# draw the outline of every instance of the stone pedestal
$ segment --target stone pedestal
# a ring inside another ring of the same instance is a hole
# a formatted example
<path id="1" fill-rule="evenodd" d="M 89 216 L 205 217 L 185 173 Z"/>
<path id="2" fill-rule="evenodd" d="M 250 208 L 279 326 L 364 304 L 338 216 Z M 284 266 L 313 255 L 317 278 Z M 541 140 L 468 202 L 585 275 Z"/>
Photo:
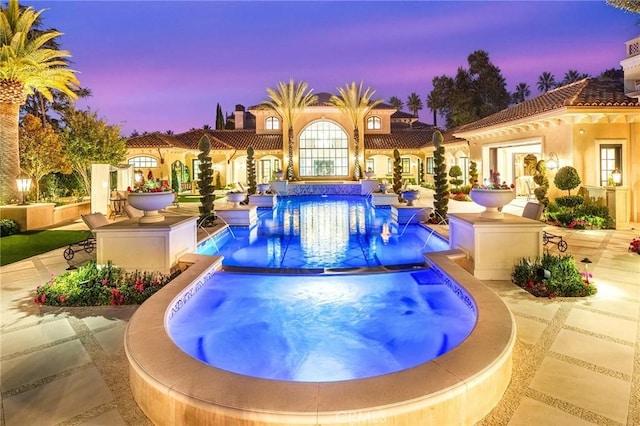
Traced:
<path id="1" fill-rule="evenodd" d="M 97 251 L 96 258 L 97 264 L 105 264 L 109 261 L 116 265 L 129 270 L 156 271 L 163 273 L 169 273 L 177 264 L 179 258 L 186 253 L 195 252 L 197 241 L 197 217 L 167 216 L 163 222 L 140 224 L 137 219 L 131 219 L 110 224 L 96 229 Z"/>
<path id="2" fill-rule="evenodd" d="M 277 198 L 275 194 L 269 194 L 263 195 L 259 194 L 249 195 L 249 205 L 259 207 L 269 207 L 269 208 L 277 206 Z"/>
<path id="3" fill-rule="evenodd" d="M 427 207 L 409 206 L 405 204 L 398 204 L 391 205 L 391 218 L 399 224 L 414 223 L 419 223 L 423 221 L 426 221 L 431 213 L 432 209 L 431 207 Z"/>
<path id="4" fill-rule="evenodd" d="M 394 193 L 389 194 L 377 193 L 372 193 L 372 204 L 375 206 L 390 206 L 394 204 L 398 203 L 398 195 Z"/>
<path id="5" fill-rule="evenodd" d="M 510 280 L 512 271 L 515 264 L 520 258 L 527 258 L 534 259 L 543 255 L 543 248 L 542 237 L 545 224 L 541 222 L 505 213 L 503 219 L 491 219 L 483 217 L 478 213 L 449 213 L 449 244 L 451 249 L 461 249 L 469 255 L 471 272 L 477 278 L 481 280 Z"/>
<path id="6" fill-rule="evenodd" d="M 271 189 L 275 194 L 284 196 L 288 195 L 288 181 L 283 181 L 279 180 L 277 181 L 271 181 L 269 182 Z"/>
<path id="7" fill-rule="evenodd" d="M 367 195 L 371 194 L 375 191 L 378 190 L 379 182 L 376 180 L 372 180 L 366 179 L 368 180 L 360 180 L 361 188 L 361 195 Z"/>
<path id="8" fill-rule="evenodd" d="M 257 210 L 257 206 L 253 205 L 241 205 L 236 208 L 229 206 L 230 207 L 222 206 L 216 206 L 215 213 L 224 222 L 229 225 L 244 226 L 252 227 L 257 224 L 258 219 Z"/>

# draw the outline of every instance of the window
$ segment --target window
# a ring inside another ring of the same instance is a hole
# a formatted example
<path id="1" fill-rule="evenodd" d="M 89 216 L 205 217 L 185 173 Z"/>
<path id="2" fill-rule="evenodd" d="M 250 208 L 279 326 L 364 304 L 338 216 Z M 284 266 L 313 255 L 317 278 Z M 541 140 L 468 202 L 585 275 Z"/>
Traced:
<path id="1" fill-rule="evenodd" d="M 459 165 L 463 174 L 462 173 L 462 177 L 463 183 L 464 185 L 469 184 L 469 174 L 468 176 L 469 162 L 468 157 L 460 157 L 459 161 Z"/>
<path id="2" fill-rule="evenodd" d="M 374 160 L 371 158 L 367 159 L 366 160 L 366 165 L 365 165 L 367 172 L 368 170 L 375 171 L 374 166 Z"/>
<path id="3" fill-rule="evenodd" d="M 197 181 L 199 180 L 199 176 L 198 176 L 200 172 L 199 166 L 200 164 L 200 160 L 195 159 L 193 160 L 192 161 L 192 171 L 193 177 L 192 175 L 192 180 Z"/>
<path id="4" fill-rule="evenodd" d="M 380 118 L 376 116 L 372 116 L 367 119 L 367 129 L 372 130 L 377 130 L 381 129 L 381 120 Z"/>
<path id="5" fill-rule="evenodd" d="M 408 158 L 401 158 L 402 172 L 403 174 L 407 174 L 411 172 L 410 169 L 410 159 Z"/>
<path id="6" fill-rule="evenodd" d="M 387 173 L 392 175 L 393 173 L 393 161 L 390 157 L 388 160 Z"/>
<path id="7" fill-rule="evenodd" d="M 305 177 L 310 176 L 348 176 L 349 172 L 348 159 L 348 138 L 343 129 L 333 122 L 325 121 L 319 121 L 308 126 L 300 135 L 300 175 Z"/>
<path id="8" fill-rule="evenodd" d="M 434 168 L 434 157 L 427 157 L 426 160 L 426 173 L 429 174 L 433 174 L 435 173 Z"/>
<path id="9" fill-rule="evenodd" d="M 279 130 L 280 128 L 280 120 L 276 117 L 271 116 L 266 118 L 265 123 L 265 129 L 268 130 Z"/>
<path id="10" fill-rule="evenodd" d="M 609 186 L 613 185 L 612 176 L 613 171 L 616 169 L 620 170 L 621 164 L 621 158 L 622 146 L 618 144 L 604 144 L 600 146 L 600 186 Z"/>
<path id="11" fill-rule="evenodd" d="M 272 179 L 271 160 L 267 159 L 263 160 L 260 160 L 260 182 L 268 182 Z"/>
<path id="12" fill-rule="evenodd" d="M 152 157 L 146 156 L 139 156 L 128 159 L 128 164 L 132 165 L 135 168 L 154 168 L 158 167 L 158 163 L 156 159 Z"/>

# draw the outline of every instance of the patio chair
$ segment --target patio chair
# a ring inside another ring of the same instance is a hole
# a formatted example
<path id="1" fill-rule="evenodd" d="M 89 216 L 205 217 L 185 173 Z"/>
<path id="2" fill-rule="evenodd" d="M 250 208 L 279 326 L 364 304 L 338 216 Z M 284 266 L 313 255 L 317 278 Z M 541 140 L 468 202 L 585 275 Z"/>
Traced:
<path id="1" fill-rule="evenodd" d="M 144 214 L 144 212 L 128 204 L 124 206 L 124 211 L 128 218 L 132 219 L 142 217 Z"/>
<path id="2" fill-rule="evenodd" d="M 68 261 L 72 259 L 78 251 L 84 251 L 89 254 L 93 252 L 96 246 L 95 229 L 109 224 L 107 217 L 101 213 L 92 213 L 94 214 L 83 215 L 81 216 L 86 225 L 88 226 L 93 235 L 85 240 L 78 243 L 71 244 L 64 250 L 63 255 L 64 259 Z"/>
<path id="3" fill-rule="evenodd" d="M 527 202 L 524 208 L 522 213 L 522 217 L 523 217 L 535 220 L 539 220 L 542 214 L 544 209 L 544 205 L 539 203 L 533 202 Z"/>

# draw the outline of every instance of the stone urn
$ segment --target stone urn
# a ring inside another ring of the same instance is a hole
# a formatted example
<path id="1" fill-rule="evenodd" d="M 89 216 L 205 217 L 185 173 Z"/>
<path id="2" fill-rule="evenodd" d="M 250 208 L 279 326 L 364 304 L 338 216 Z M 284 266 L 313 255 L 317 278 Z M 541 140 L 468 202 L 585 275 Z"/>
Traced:
<path id="1" fill-rule="evenodd" d="M 280 170 L 281 171 L 278 171 L 274 172 L 274 176 L 276 180 L 281 181 L 282 181 L 284 174 L 284 172 Z"/>
<path id="2" fill-rule="evenodd" d="M 226 197 L 229 202 L 233 203 L 233 208 L 237 208 L 239 207 L 241 202 L 245 201 L 246 197 L 247 197 L 247 193 L 243 192 L 230 192 L 226 194 Z"/>
<path id="3" fill-rule="evenodd" d="M 373 171 L 366 171 L 364 174 L 368 180 L 370 180 L 375 177 L 375 172 Z"/>
<path id="4" fill-rule="evenodd" d="M 416 200 L 420 198 L 420 192 L 418 191 L 413 190 L 409 190 L 407 191 L 403 191 L 401 192 L 402 196 L 403 199 L 407 201 L 407 205 L 409 206 L 413 206 L 413 202 Z"/>
<path id="5" fill-rule="evenodd" d="M 502 212 L 499 210 L 514 199 L 516 193 L 511 189 L 485 189 L 473 188 L 469 194 L 470 198 L 478 205 L 485 207 L 485 211 L 481 212 L 481 217 L 496 219 L 501 219 L 504 217 Z"/>
<path id="6" fill-rule="evenodd" d="M 265 195 L 270 189 L 270 185 L 268 184 L 258 184 L 257 186 L 257 190 L 260 194 Z"/>
<path id="7" fill-rule="evenodd" d="M 144 212 L 143 216 L 139 218 L 139 223 L 152 223 L 164 221 L 164 216 L 159 213 L 158 210 L 163 209 L 172 204 L 176 195 L 168 190 L 163 192 L 151 192 L 139 193 L 133 192 L 128 194 L 127 199 L 128 204 L 135 208 Z"/>
<path id="8" fill-rule="evenodd" d="M 391 189 L 392 185 L 388 183 L 380 183 L 379 186 L 379 191 L 384 194 L 388 192 L 389 189 Z"/>

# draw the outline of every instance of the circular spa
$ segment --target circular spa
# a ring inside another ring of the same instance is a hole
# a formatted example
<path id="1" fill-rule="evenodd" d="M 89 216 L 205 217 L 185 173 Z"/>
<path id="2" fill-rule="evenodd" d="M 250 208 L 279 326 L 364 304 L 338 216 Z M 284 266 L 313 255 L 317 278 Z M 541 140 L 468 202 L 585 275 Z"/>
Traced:
<path id="1" fill-rule="evenodd" d="M 398 226 L 391 223 L 388 209 L 373 209 L 363 200 L 334 199 L 330 216 L 322 212 L 323 201 L 300 198 L 275 211 L 262 212 L 258 231 L 234 229 L 198 251 L 210 255 L 192 255 L 191 266 L 173 282 L 141 306 L 130 321 L 124 343 L 130 363 L 131 389 L 138 404 L 155 424 L 283 425 L 322 424 L 471 424 L 481 419 L 497 404 L 510 380 L 515 328 L 510 312 L 495 294 L 455 264 L 455 252 L 443 251 L 439 238 L 420 225 Z M 332 250 L 323 250 L 327 232 L 332 236 Z M 315 206 L 312 211 L 303 206 L 307 201 Z M 243 268 L 239 259 L 250 259 Z M 404 255 L 418 252 L 419 258 Z M 300 225 L 313 221 L 315 226 Z"/>

